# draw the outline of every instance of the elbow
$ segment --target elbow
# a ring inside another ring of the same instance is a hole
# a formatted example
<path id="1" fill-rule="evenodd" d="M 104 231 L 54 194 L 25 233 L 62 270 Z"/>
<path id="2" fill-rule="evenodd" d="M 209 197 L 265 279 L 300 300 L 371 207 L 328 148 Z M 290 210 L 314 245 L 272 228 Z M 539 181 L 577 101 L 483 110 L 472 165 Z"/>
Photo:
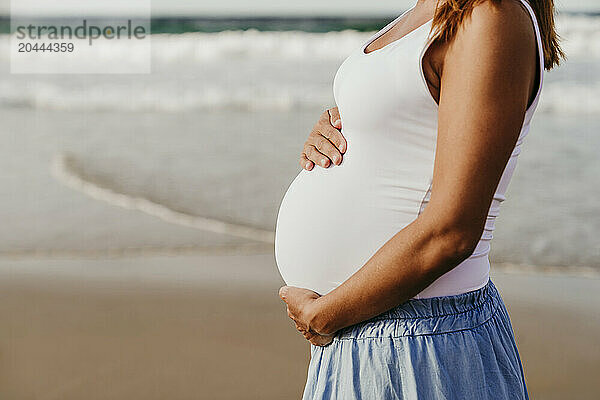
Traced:
<path id="1" fill-rule="evenodd" d="M 473 254 L 481 236 L 482 235 L 478 232 L 459 230 L 453 235 L 453 239 L 449 243 L 448 257 L 451 259 L 457 260 L 461 262 L 468 258 Z"/>
<path id="2" fill-rule="evenodd" d="M 431 264 L 440 266 L 443 272 L 449 271 L 471 256 L 475 250 L 482 234 L 482 230 L 454 221 L 456 222 L 438 225 L 431 237 L 435 255 L 437 261 Z"/>
<path id="3" fill-rule="evenodd" d="M 432 198 L 422 214 L 421 231 L 425 233 L 424 237 L 429 244 L 425 246 L 430 249 L 424 261 L 425 266 L 425 273 L 435 276 L 446 273 L 461 263 L 473 254 L 484 232 L 488 208 L 480 207 L 477 204 L 473 205 L 441 200 L 438 201 Z"/>

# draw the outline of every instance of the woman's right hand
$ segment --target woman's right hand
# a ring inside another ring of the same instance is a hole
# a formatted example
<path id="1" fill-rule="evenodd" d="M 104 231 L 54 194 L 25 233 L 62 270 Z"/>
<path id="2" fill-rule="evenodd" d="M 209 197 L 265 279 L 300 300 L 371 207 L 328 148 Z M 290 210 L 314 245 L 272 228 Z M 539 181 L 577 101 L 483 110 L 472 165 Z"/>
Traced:
<path id="1" fill-rule="evenodd" d="M 309 171 L 316 165 L 326 168 L 333 164 L 338 165 L 342 162 L 342 158 L 347 148 L 347 143 L 341 132 L 342 126 L 338 108 L 334 107 L 325 111 L 321 116 L 313 128 L 306 141 L 300 157 L 300 163 L 303 168 Z"/>

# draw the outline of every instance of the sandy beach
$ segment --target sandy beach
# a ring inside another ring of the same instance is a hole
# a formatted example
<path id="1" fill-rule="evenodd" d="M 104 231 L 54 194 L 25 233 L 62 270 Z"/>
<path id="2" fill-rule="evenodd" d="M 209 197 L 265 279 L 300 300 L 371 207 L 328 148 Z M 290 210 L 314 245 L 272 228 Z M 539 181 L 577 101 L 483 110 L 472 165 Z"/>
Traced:
<path id="1" fill-rule="evenodd" d="M 277 294 L 281 282 L 271 254 L 204 255 L 194 254 L 174 256 L 160 255 L 107 259 L 4 259 L 0 261 L 0 317 L 3 327 L 0 331 L 0 398 L 13 400 L 28 399 L 282 399 L 299 399 L 302 393 L 309 356 L 309 345 L 294 329 Z M 594 399 L 600 392 L 600 345 L 599 279 L 581 278 L 557 275 L 517 274 L 494 271 L 492 278 L 502 293 L 510 311 L 532 399 Z"/>

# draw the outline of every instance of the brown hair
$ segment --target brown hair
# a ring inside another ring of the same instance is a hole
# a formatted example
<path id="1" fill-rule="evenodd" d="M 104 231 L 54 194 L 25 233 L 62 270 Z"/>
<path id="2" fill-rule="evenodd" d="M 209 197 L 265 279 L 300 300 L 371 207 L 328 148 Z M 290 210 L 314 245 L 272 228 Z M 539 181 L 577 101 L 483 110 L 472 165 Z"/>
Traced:
<path id="1" fill-rule="evenodd" d="M 433 39 L 444 42 L 450 41 L 456 34 L 458 28 L 464 19 L 469 16 L 475 6 L 486 1 L 491 1 L 497 4 L 503 0 L 437 0 L 437 5 L 432 24 Z M 560 64 L 560 59 L 567 59 L 559 44 L 560 37 L 555 30 L 554 17 L 555 9 L 553 0 L 526 0 L 533 9 L 537 19 L 541 35 L 544 57 L 544 66 L 547 71 Z"/>

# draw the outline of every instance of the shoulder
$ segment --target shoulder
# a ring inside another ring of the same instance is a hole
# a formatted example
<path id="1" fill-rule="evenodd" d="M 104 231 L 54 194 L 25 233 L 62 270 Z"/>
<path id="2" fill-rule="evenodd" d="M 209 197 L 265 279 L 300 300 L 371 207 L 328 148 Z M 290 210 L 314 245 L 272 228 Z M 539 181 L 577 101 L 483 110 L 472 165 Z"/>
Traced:
<path id="1" fill-rule="evenodd" d="M 534 27 L 530 14 L 520 0 L 484 0 L 475 4 L 470 14 L 467 15 L 457 32 L 456 41 L 477 41 L 483 46 L 496 43 L 506 46 L 510 46 L 524 44 L 535 45 L 536 41 Z"/>
<path id="2" fill-rule="evenodd" d="M 505 66 L 510 65 L 515 66 L 529 64 L 536 49 L 536 39 L 534 27 L 531 16 L 520 0 L 483 0 L 478 2 L 464 18 L 457 30 L 456 34 L 448 44 L 444 62 L 477 63 L 490 62 Z"/>

